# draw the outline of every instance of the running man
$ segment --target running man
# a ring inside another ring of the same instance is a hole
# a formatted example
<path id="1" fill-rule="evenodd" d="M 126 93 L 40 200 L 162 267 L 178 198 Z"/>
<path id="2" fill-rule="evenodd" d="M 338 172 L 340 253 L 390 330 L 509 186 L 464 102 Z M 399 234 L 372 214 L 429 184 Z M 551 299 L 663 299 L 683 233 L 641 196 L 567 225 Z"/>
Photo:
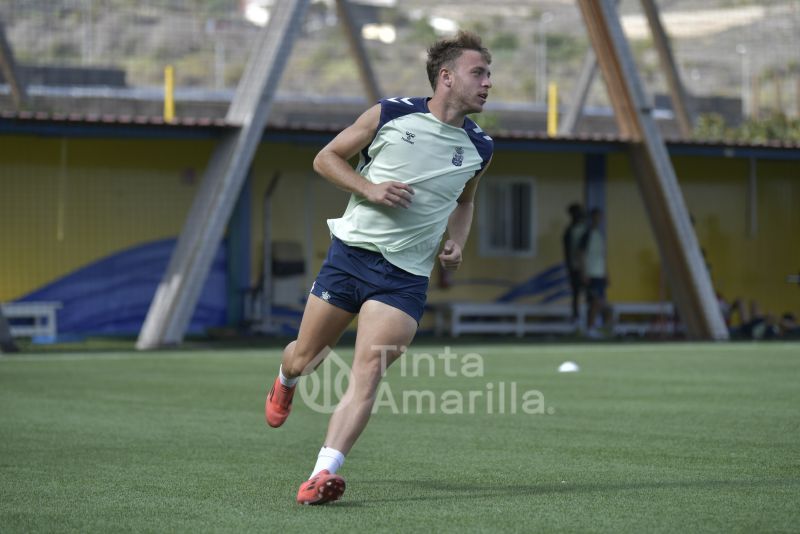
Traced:
<path id="1" fill-rule="evenodd" d="M 413 340 L 423 311 L 429 278 L 437 257 L 443 269 L 458 270 L 473 217 L 473 202 L 479 179 L 489 165 L 494 143 L 467 115 L 481 112 L 492 86 L 490 75 L 491 56 L 477 35 L 460 31 L 455 37 L 438 41 L 428 50 L 427 71 L 434 95 L 429 98 L 388 98 L 366 111 L 319 152 L 314 161 L 314 170 L 340 189 L 352 193 L 343 217 L 327 221 L 333 238 L 327 257 L 311 289 L 297 338 L 285 347 L 281 367 L 266 400 L 265 413 L 269 426 L 280 427 L 289 415 L 296 384 L 302 374 L 308 374 L 335 345 L 356 314 L 360 315 L 348 388 L 331 416 L 325 441 L 309 479 L 300 486 L 296 502 L 303 504 L 321 504 L 339 499 L 345 490 L 345 480 L 336 473 L 368 421 L 382 374 Z M 355 171 L 347 161 L 358 153 L 361 159 Z M 448 236 L 440 249 L 444 233 Z"/>

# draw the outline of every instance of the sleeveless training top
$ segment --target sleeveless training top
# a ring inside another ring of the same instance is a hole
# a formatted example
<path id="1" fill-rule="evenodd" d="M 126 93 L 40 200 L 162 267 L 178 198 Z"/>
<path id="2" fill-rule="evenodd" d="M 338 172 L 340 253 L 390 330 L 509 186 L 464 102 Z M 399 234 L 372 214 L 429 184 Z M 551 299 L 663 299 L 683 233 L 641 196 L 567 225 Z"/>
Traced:
<path id="1" fill-rule="evenodd" d="M 372 182 L 398 181 L 411 185 L 414 190 L 410 209 L 373 204 L 360 195 L 352 194 L 342 218 L 327 220 L 331 233 L 346 244 L 379 252 L 391 263 L 412 274 L 430 276 L 448 220 L 467 181 L 481 171 L 490 160 L 493 150 L 493 141 L 468 117 L 461 128 L 443 123 L 429 111 L 426 98 L 391 98 L 380 101 L 381 111 L 380 120 L 374 139 L 361 153 L 356 171 Z"/>

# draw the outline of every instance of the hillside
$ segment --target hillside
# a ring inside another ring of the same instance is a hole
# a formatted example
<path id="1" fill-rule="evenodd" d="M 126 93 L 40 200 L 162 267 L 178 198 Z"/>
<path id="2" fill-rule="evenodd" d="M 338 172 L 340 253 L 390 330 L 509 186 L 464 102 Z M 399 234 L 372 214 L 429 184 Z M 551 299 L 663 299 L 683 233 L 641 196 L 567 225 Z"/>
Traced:
<path id="1" fill-rule="evenodd" d="M 229 93 L 236 84 L 259 28 L 243 18 L 236 0 L 175 0 L 167 1 L 97 0 L 44 2 L 14 0 L 0 4 L 0 15 L 20 65 L 65 65 L 83 67 L 111 67 L 123 70 L 128 87 L 160 87 L 165 64 L 175 65 L 179 89 L 197 88 L 210 99 Z M 360 21 L 392 25 L 396 32 L 395 43 L 366 42 L 385 94 L 422 94 L 430 92 L 421 62 L 427 44 L 436 37 L 434 18 L 454 21 L 458 26 L 479 31 L 494 53 L 492 102 L 515 103 L 543 102 L 546 81 L 556 81 L 566 103 L 589 44 L 577 6 L 573 0 L 499 0 L 494 2 L 398 0 L 393 8 L 358 7 Z M 690 94 L 739 98 L 744 95 L 755 107 L 775 107 L 797 116 L 800 106 L 800 1 L 664 0 L 659 2 L 667 29 L 672 36 L 676 59 Z M 313 2 L 281 85 L 281 93 L 314 97 L 361 97 L 363 92 L 332 2 Z M 666 92 L 638 0 L 622 0 L 620 7 L 623 23 L 650 94 Z M 607 106 L 604 86 L 596 82 L 590 96 L 589 105 Z"/>

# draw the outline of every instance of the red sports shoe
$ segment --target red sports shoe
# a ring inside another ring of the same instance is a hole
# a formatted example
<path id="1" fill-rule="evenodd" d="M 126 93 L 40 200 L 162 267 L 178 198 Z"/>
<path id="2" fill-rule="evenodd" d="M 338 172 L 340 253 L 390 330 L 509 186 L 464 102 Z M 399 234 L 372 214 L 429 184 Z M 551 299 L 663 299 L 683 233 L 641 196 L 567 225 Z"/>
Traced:
<path id="1" fill-rule="evenodd" d="M 344 480 L 340 475 L 332 474 L 327 470 L 322 470 L 301 485 L 298 492 L 297 499 L 298 504 L 313 505 L 322 504 L 338 500 L 343 495 L 346 485 Z"/>
<path id="2" fill-rule="evenodd" d="M 277 377 L 267 397 L 265 405 L 265 417 L 268 424 L 272 427 L 280 427 L 290 415 L 292 400 L 296 386 L 287 387 L 280 383 L 280 378 Z"/>

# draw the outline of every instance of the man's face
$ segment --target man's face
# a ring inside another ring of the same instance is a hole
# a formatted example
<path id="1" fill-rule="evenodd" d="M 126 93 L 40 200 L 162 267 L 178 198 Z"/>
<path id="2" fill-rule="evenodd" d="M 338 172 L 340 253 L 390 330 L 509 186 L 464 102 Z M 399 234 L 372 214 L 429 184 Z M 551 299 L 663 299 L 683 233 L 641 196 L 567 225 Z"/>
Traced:
<path id="1" fill-rule="evenodd" d="M 455 60 L 451 75 L 451 91 L 452 97 L 460 106 L 465 114 L 481 112 L 489 94 L 489 90 L 492 86 L 489 65 L 477 50 L 466 50 Z"/>

